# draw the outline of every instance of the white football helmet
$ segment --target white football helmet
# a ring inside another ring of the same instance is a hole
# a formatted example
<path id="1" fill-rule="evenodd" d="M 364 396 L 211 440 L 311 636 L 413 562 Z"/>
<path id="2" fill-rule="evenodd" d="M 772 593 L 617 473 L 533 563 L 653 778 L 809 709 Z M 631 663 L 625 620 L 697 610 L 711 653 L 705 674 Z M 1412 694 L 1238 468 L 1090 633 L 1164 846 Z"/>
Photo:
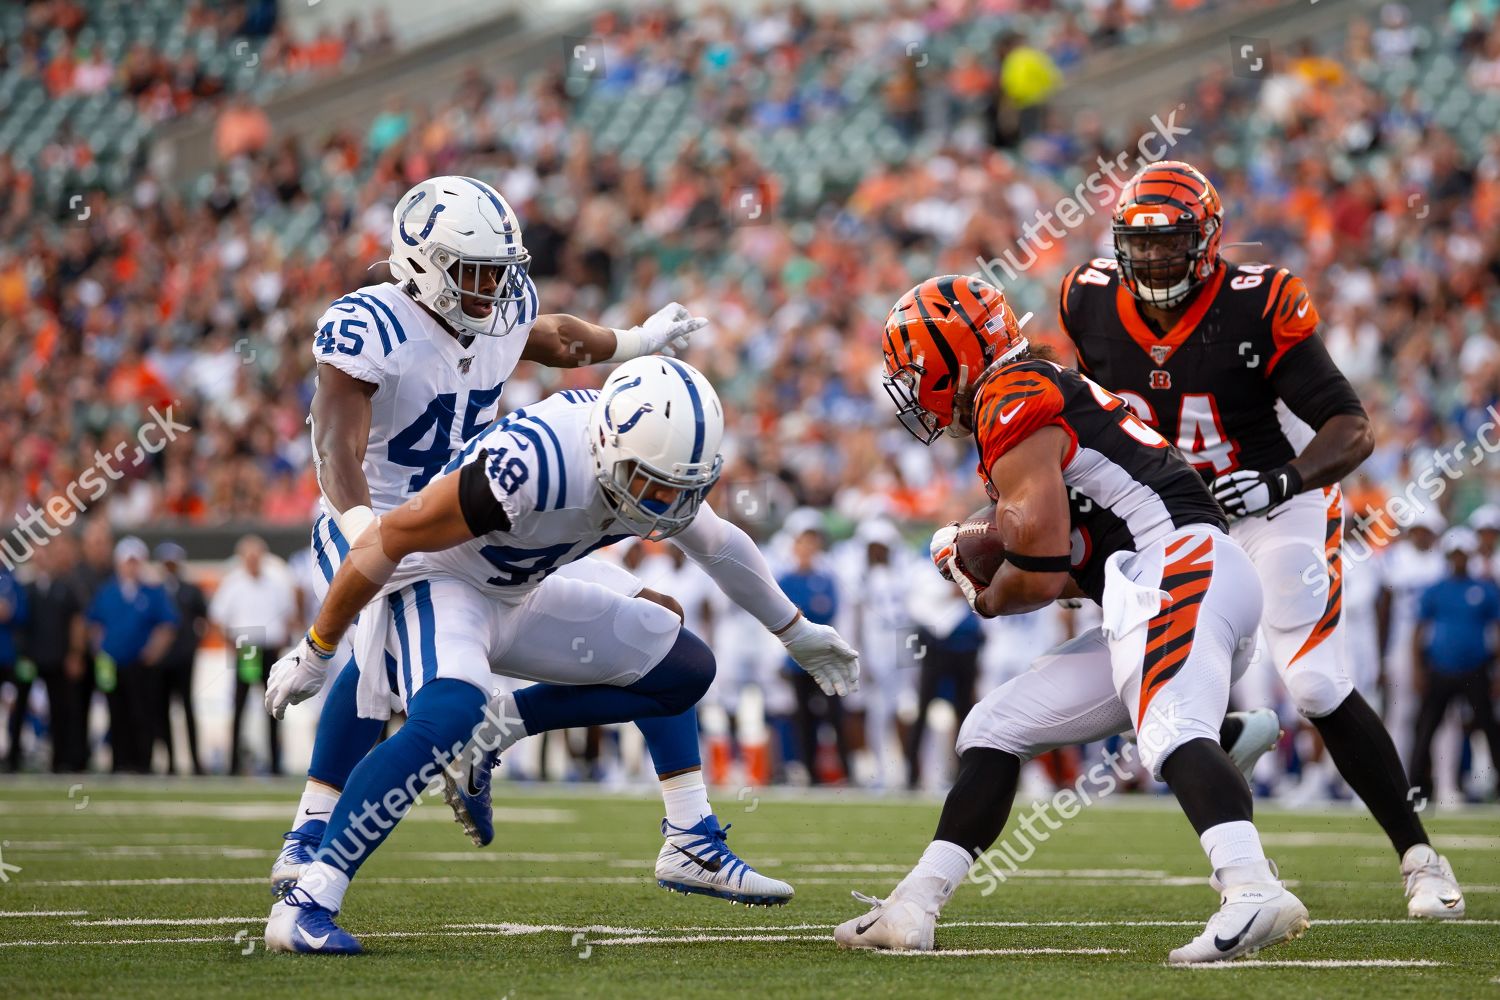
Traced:
<path id="1" fill-rule="evenodd" d="M 721 473 L 723 461 L 719 451 L 723 433 L 723 412 L 716 391 L 700 372 L 680 360 L 658 355 L 634 359 L 619 366 L 604 383 L 590 417 L 589 433 L 596 478 L 617 519 L 636 535 L 647 540 L 662 540 L 687 528 Z"/>
<path id="2" fill-rule="evenodd" d="M 502 337 L 515 329 L 531 291 L 526 273 L 531 257 L 523 245 L 519 220 L 507 202 L 488 184 L 466 176 L 439 176 L 420 182 L 398 201 L 392 217 L 392 252 L 388 262 L 396 279 L 415 297 L 460 333 Z"/>

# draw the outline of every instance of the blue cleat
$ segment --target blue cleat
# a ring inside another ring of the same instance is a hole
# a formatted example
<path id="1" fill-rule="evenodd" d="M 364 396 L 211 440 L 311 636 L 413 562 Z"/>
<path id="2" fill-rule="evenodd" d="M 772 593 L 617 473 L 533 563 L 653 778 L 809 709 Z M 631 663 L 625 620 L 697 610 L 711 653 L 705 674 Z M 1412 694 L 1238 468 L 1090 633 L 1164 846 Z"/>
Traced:
<path id="1" fill-rule="evenodd" d="M 363 949 L 356 938 L 336 925 L 333 918 L 336 914 L 317 904 L 305 890 L 293 886 L 273 907 L 265 932 L 265 943 L 269 951 L 309 954 L 346 955 L 360 955 Z"/>
<path id="2" fill-rule="evenodd" d="M 492 771 L 499 761 L 499 752 L 476 750 L 462 753 L 443 771 L 443 796 L 455 814 L 455 818 L 477 847 L 485 847 L 494 840 L 493 808 L 491 798 Z M 476 755 L 480 759 L 476 765 L 473 759 Z"/>
<path id="3" fill-rule="evenodd" d="M 726 846 L 727 827 L 721 828 L 715 815 L 709 815 L 691 828 L 678 828 L 663 819 L 662 831 L 666 840 L 656 862 L 656 876 L 660 887 L 687 894 L 703 894 L 748 905 L 785 905 L 795 893 L 789 884 L 759 874 Z"/>
<path id="4" fill-rule="evenodd" d="M 285 895 L 298 881 L 306 867 L 315 861 L 314 854 L 320 844 L 326 829 L 326 820 L 309 820 L 296 830 L 284 834 L 283 846 L 274 863 L 270 878 L 273 893 L 278 899 Z"/>

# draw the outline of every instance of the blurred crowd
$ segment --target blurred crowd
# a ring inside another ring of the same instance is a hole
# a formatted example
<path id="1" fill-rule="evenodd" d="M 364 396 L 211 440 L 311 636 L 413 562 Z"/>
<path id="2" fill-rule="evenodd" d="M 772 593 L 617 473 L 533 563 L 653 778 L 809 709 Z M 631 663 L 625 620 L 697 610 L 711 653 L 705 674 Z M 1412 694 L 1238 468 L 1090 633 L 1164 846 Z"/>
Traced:
<path id="1" fill-rule="evenodd" d="M 799 567 L 789 513 L 810 508 L 829 564 L 869 549 L 872 523 L 917 541 L 922 526 L 980 505 L 969 448 L 947 439 L 921 450 L 895 425 L 879 381 L 879 328 L 892 301 L 931 273 L 971 272 L 1025 245 L 1025 228 L 1104 162 L 1129 152 L 1165 106 L 1107 118 L 1063 100 L 1086 55 L 1139 39 L 1187 4 L 956 2 L 852 15 L 808 14 L 795 7 L 714 8 L 688 21 L 659 8 L 602 15 L 590 33 L 605 40 L 604 74 L 582 87 L 564 62 L 521 80 L 476 68 L 436 107 L 395 99 L 370 122 L 345 122 L 320 139 L 271 132 L 234 148 L 217 170 L 184 193 L 146 177 L 104 198 L 87 222 L 55 217 L 14 192 L 27 189 L 26 169 L 0 157 L 0 190 L 13 192 L 0 220 L 0 364 L 14 390 L 0 399 L 0 523 L 53 495 L 165 407 L 192 431 L 125 468 L 95 512 L 121 533 L 146 522 L 307 524 L 317 495 L 304 423 L 310 398 L 313 320 L 336 296 L 384 276 L 391 205 L 415 181 L 437 173 L 467 172 L 491 181 L 520 212 L 544 309 L 628 327 L 673 298 L 714 319 L 685 354 L 716 383 L 729 409 L 725 471 L 715 505 L 779 551 L 783 570 Z M 1229 59 L 1210 53 L 1180 106 L 1171 156 L 1198 162 L 1220 188 L 1231 256 L 1292 267 L 1311 287 L 1332 354 L 1357 386 L 1376 425 L 1377 450 L 1348 487 L 1353 514 L 1376 510 L 1432 469 L 1443 449 L 1481 438 L 1500 398 L 1500 134 L 1445 126 L 1422 75 L 1436 56 L 1458 63 L 1457 86 L 1484 94 L 1500 74 L 1500 17 L 1493 5 L 1457 0 L 1444 20 L 1418 25 L 1399 4 L 1276 56 L 1266 75 L 1236 75 Z M 806 778 L 839 773 L 889 782 L 923 780 L 920 756 L 902 773 L 854 762 L 868 743 L 901 758 L 925 692 L 966 699 L 963 676 L 922 677 L 917 649 L 949 639 L 963 615 L 921 626 L 888 601 L 884 655 L 907 680 L 842 724 L 793 690 L 766 692 L 766 716 L 840 735 L 831 766 L 800 760 Z M 906 140 L 905 154 L 856 163 L 853 183 L 824 185 L 818 202 L 792 210 L 787 193 L 805 178 L 767 170 L 760 155 L 775 136 L 816 130 L 839 115 L 845 77 L 856 64 L 881 67 L 880 115 Z M 591 86 L 604 95 L 685 89 L 702 134 L 660 170 L 621 155 L 577 123 Z M 1110 255 L 1107 213 L 1095 213 L 1014 276 L 999 274 L 1034 339 L 1057 346 L 1056 282 L 1079 260 Z M 976 677 L 994 678 L 1008 656 L 1070 626 L 1051 611 L 1033 621 L 987 625 L 953 641 L 976 654 Z M 1500 463 L 1484 462 L 1445 478 L 1431 513 L 1458 522 L 1500 489 Z M 505 390 L 510 407 L 557 388 L 597 384 L 597 371 L 559 373 L 522 366 Z M 956 45 L 944 58 L 913 58 L 912 42 L 973 29 L 993 25 L 987 45 Z M 843 579 L 846 613 L 871 603 L 858 574 Z M 780 760 L 823 751 L 792 735 Z M 746 214 L 739 194 L 750 189 L 765 211 Z M 905 559 L 907 546 L 887 536 L 885 548 Z M 739 699 L 724 698 L 728 732 Z"/>

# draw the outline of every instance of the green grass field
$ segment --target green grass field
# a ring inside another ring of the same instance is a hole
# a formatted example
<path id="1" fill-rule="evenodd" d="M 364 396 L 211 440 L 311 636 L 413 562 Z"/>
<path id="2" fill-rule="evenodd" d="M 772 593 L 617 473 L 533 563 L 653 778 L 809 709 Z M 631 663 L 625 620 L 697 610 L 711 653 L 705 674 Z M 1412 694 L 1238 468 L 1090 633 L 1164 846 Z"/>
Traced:
<path id="1" fill-rule="evenodd" d="M 0 786 L 0 977 L 9 996 L 322 995 L 361 996 L 466 995 L 499 997 L 842 996 L 989 996 L 1057 998 L 1500 996 L 1500 814 L 1493 809 L 1436 818 L 1429 824 L 1467 889 L 1469 920 L 1442 925 L 1407 922 L 1393 853 L 1363 813 L 1260 812 L 1269 852 L 1313 912 L 1307 937 L 1226 967 L 1181 970 L 1163 965 L 1168 949 L 1190 938 L 1216 906 L 1195 836 L 1169 802 L 1121 799 L 1086 810 L 1038 848 L 1028 866 L 985 899 L 974 885 L 962 887 L 939 928 L 937 954 L 912 956 L 840 952 L 831 941 L 832 925 L 863 910 L 849 890 L 884 895 L 921 851 L 936 820 L 936 802 L 848 795 L 826 799 L 719 794 L 720 816 L 734 825 L 731 842 L 753 865 L 794 882 L 798 897 L 784 909 L 748 909 L 659 890 L 652 877 L 660 804 L 650 799 L 502 788 L 497 840 L 488 850 L 472 849 L 437 797 L 418 807 L 362 872 L 349 893 L 342 922 L 368 949 L 360 959 L 324 959 L 266 954 L 260 942 L 270 898 L 264 879 L 298 787 L 293 783 L 114 783 L 90 776 L 80 787 L 61 779 Z"/>

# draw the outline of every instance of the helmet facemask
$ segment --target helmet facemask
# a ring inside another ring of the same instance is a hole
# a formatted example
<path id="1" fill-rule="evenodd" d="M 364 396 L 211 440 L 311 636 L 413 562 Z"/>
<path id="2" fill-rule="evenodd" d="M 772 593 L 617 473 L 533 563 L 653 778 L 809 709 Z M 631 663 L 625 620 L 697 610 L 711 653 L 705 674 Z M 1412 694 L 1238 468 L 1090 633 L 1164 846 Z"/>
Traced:
<path id="1" fill-rule="evenodd" d="M 692 523 L 705 498 L 719 478 L 723 464 L 722 456 L 715 455 L 712 462 L 678 465 L 668 472 L 641 459 L 633 458 L 617 460 L 611 470 L 598 463 L 596 454 L 597 477 L 605 498 L 618 520 L 644 541 L 660 541 L 679 533 Z M 659 498 L 663 492 L 670 492 L 672 499 Z"/>
<path id="2" fill-rule="evenodd" d="M 485 257 L 461 256 L 443 246 L 433 246 L 430 257 L 433 263 L 442 269 L 445 287 L 431 307 L 448 322 L 470 334 L 485 336 L 505 336 L 514 330 L 523 311 L 520 305 L 528 295 L 526 278 L 531 258 L 525 251 L 519 256 Z"/>
<path id="3" fill-rule="evenodd" d="M 1160 308 L 1172 308 L 1182 303 L 1213 271 L 1208 259 L 1210 247 L 1218 222 L 1210 217 L 1200 225 L 1194 220 L 1168 225 L 1128 225 L 1117 221 L 1113 227 L 1115 253 L 1124 286 L 1138 300 Z"/>
<path id="4" fill-rule="evenodd" d="M 913 361 L 883 376 L 884 387 L 897 408 L 897 417 L 902 426 L 924 445 L 929 445 L 944 433 L 946 425 L 939 415 L 923 407 L 918 398 L 921 381 L 926 373 L 922 357 Z"/>

